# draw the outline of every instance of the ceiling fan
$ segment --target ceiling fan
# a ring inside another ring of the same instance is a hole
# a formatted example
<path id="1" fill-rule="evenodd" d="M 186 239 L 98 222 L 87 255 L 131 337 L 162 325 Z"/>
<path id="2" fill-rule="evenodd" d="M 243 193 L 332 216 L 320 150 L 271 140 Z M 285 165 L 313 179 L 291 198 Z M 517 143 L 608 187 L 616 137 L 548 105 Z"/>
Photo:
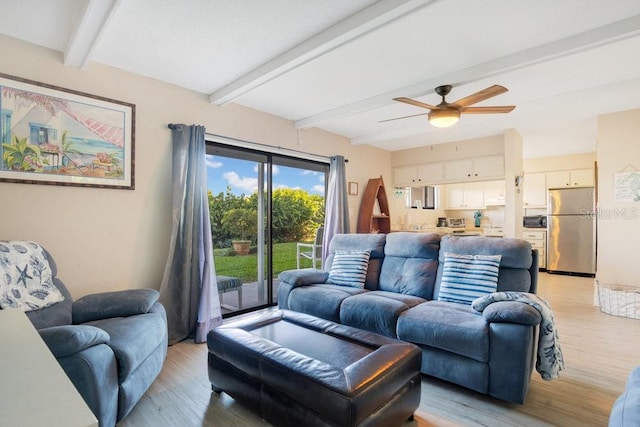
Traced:
<path id="1" fill-rule="evenodd" d="M 428 119 L 431 124 L 436 127 L 447 127 L 456 123 L 459 119 L 461 114 L 484 114 L 507 113 L 513 110 L 516 106 L 488 106 L 472 107 L 472 105 L 506 92 L 509 90 L 501 85 L 494 85 L 449 104 L 444 98 L 452 89 L 452 85 L 443 85 L 435 88 L 435 92 L 442 97 L 442 102 L 435 106 L 404 97 L 393 98 L 397 101 L 428 109 L 431 111 L 424 113 L 384 120 L 380 122 L 396 120 L 423 115 L 428 115 Z"/>

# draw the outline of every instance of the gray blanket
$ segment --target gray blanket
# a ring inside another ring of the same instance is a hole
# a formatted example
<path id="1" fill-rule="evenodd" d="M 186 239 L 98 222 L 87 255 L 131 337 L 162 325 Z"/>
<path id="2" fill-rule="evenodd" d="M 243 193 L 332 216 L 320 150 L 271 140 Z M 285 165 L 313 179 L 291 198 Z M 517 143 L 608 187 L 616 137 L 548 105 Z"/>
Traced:
<path id="1" fill-rule="evenodd" d="M 551 380 L 559 377 L 559 372 L 564 370 L 564 361 L 557 330 L 555 324 L 551 307 L 546 300 L 534 294 L 519 292 L 495 292 L 479 298 L 473 301 L 472 308 L 481 313 L 490 303 L 501 301 L 513 301 L 528 304 L 539 312 L 542 318 L 540 329 L 537 353 L 536 369 L 540 374 L 544 380 Z"/>

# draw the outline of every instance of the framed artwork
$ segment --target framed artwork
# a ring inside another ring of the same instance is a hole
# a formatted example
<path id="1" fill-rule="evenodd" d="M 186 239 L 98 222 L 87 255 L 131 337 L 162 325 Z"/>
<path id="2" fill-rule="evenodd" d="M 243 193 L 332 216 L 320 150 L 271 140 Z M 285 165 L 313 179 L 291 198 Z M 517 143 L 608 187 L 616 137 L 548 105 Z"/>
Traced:
<path id="1" fill-rule="evenodd" d="M 614 173 L 614 202 L 640 202 L 640 172 L 634 171 Z"/>
<path id="2" fill-rule="evenodd" d="M 348 182 L 348 195 L 358 195 L 358 183 L 356 182 Z"/>
<path id="3" fill-rule="evenodd" d="M 20 183 L 80 186 L 101 188 L 134 189 L 134 145 L 135 105 L 16 77 L 0 73 L 0 181 Z"/>

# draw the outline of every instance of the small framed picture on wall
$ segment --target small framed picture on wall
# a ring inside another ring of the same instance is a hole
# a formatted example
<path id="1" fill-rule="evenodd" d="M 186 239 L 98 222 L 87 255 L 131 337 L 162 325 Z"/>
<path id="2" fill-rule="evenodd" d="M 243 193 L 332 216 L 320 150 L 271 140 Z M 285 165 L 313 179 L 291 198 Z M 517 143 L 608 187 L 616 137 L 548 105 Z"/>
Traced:
<path id="1" fill-rule="evenodd" d="M 348 194 L 351 195 L 358 195 L 358 183 L 356 182 L 348 182 Z"/>

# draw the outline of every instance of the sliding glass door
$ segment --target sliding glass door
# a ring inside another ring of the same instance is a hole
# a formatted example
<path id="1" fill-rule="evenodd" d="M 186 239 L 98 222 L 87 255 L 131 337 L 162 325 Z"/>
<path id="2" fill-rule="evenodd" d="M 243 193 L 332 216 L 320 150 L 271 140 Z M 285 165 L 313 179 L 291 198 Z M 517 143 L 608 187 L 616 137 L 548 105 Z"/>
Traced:
<path id="1" fill-rule="evenodd" d="M 215 143 L 208 143 L 207 152 L 209 200 L 215 263 L 223 315 L 246 312 L 277 303 L 277 275 L 282 271 L 297 267 L 298 243 L 307 251 L 318 229 L 324 222 L 325 177 L 328 172 L 328 164 L 292 158 L 284 156 Z M 301 255 L 302 263 L 301 268 L 309 266 L 309 259 Z"/>

